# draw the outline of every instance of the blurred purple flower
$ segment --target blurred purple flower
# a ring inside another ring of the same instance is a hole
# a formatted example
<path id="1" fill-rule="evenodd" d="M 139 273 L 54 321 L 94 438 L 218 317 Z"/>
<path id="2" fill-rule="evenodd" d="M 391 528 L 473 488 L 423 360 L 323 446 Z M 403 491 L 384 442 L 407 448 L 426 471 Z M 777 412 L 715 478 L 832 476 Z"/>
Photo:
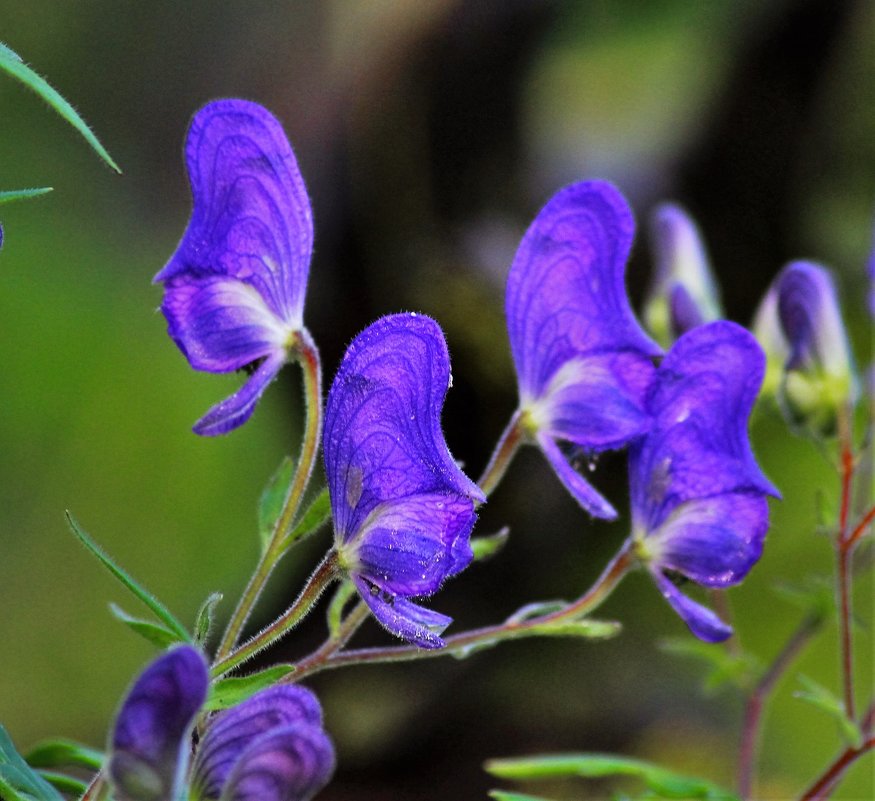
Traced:
<path id="1" fill-rule="evenodd" d="M 647 406 L 655 421 L 651 432 L 630 447 L 630 487 L 636 553 L 645 561 L 661 592 L 698 638 L 715 643 L 730 636 L 732 630 L 711 611 L 681 593 L 670 577 L 676 573 L 704 586 L 721 588 L 740 583 L 760 556 L 769 521 L 766 495 L 780 496 L 756 464 L 747 435 L 747 421 L 763 378 L 764 358 L 760 346 L 746 330 L 731 322 L 715 322 L 693 329 L 678 340 L 660 366 L 648 397 Z"/>
<path id="2" fill-rule="evenodd" d="M 191 731 L 196 717 L 206 697 L 209 680 L 206 662 L 198 650 L 189 646 L 179 646 L 163 654 L 151 663 L 136 680 L 126 696 L 118 713 L 110 744 L 109 776 L 114 788 L 116 801 L 172 801 L 185 797 L 183 789 L 191 746 Z"/>
<path id="3" fill-rule="evenodd" d="M 170 335 L 195 369 L 221 374 L 243 368 L 252 373 L 240 390 L 208 411 L 194 427 L 196 434 L 213 435 L 225 433 L 247 421 L 262 393 L 298 345 L 303 334 L 303 307 L 314 233 L 309 200 L 292 150 L 279 122 L 265 109 L 254 103 L 234 99 L 211 102 L 196 114 L 188 131 L 185 152 L 193 197 L 193 216 L 175 253 L 154 280 L 166 285 L 162 306 Z"/>
<path id="4" fill-rule="evenodd" d="M 327 783 L 334 770 L 335 760 L 333 745 L 323 730 L 321 708 L 314 694 L 305 688 L 294 686 L 277 686 L 259 692 L 235 708 L 219 714 L 211 720 L 199 745 L 193 771 L 192 787 L 196 798 L 208 801 L 308 801 Z"/>
<path id="5" fill-rule="evenodd" d="M 588 453 L 621 448 L 647 431 L 651 421 L 644 407 L 644 396 L 654 373 L 652 358 L 661 355 L 661 349 L 644 333 L 631 310 L 624 285 L 624 272 L 633 236 L 635 222 L 622 195 L 611 184 L 597 181 L 574 184 L 556 194 L 536 217 L 521 242 L 507 279 L 506 314 L 511 348 L 519 383 L 521 424 L 525 434 L 539 446 L 566 487 L 585 510 L 598 517 L 615 518 L 616 510 L 571 466 L 556 442 L 560 439 Z"/>
<path id="6" fill-rule="evenodd" d="M 444 645 L 439 635 L 452 619 L 410 602 L 408 598 L 434 595 L 446 578 L 460 572 L 473 559 L 468 539 L 476 518 L 474 504 L 486 500 L 480 489 L 460 471 L 449 452 L 440 427 L 440 413 L 451 378 L 448 352 L 443 333 L 434 320 L 408 313 L 381 318 L 358 335 L 347 349 L 327 399 L 323 445 L 339 560 L 376 618 L 389 632 L 427 649 Z"/>

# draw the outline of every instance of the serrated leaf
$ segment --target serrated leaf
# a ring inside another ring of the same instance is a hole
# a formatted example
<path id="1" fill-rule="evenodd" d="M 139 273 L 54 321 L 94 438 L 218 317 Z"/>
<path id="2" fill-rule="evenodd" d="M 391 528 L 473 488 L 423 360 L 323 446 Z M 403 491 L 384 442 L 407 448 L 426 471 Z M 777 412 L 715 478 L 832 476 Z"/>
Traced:
<path id="1" fill-rule="evenodd" d="M 346 580 L 339 584 L 329 605 L 327 612 L 327 619 L 329 632 L 332 639 L 336 637 L 339 632 L 342 621 L 344 610 L 349 601 L 357 595 L 356 587 L 352 581 Z"/>
<path id="2" fill-rule="evenodd" d="M 489 791 L 489 797 L 498 801 L 553 801 L 553 799 L 549 799 L 544 797 L 498 790 Z"/>
<path id="3" fill-rule="evenodd" d="M 213 711 L 227 709 L 244 701 L 260 690 L 268 688 L 294 671 L 294 665 L 278 665 L 246 676 L 221 679 L 213 684 L 203 708 L 207 711 Z"/>
<path id="4" fill-rule="evenodd" d="M 215 608 L 219 602 L 224 598 L 221 592 L 212 592 L 201 606 L 197 614 L 195 623 L 194 632 L 195 643 L 202 645 L 205 644 L 209 636 L 213 621 Z"/>
<path id="5" fill-rule="evenodd" d="M 800 674 L 799 681 L 806 687 L 805 691 L 794 692 L 794 697 L 807 702 L 825 712 L 836 720 L 844 738 L 853 748 L 860 748 L 863 742 L 863 734 L 858 724 L 847 716 L 844 704 L 833 692 L 806 676 Z"/>
<path id="6" fill-rule="evenodd" d="M 277 469 L 267 483 L 259 499 L 257 513 L 259 536 L 261 541 L 262 551 L 266 550 L 276 524 L 282 511 L 292 478 L 293 470 L 293 461 L 289 456 L 285 456 Z"/>
<path id="7" fill-rule="evenodd" d="M 77 766 L 95 770 L 99 769 L 104 760 L 104 754 L 100 751 L 68 739 L 60 738 L 40 742 L 29 751 L 25 758 L 32 767 L 39 768 L 51 768 L 61 766 Z"/>
<path id="8" fill-rule="evenodd" d="M 646 787 L 660 798 L 711 801 L 739 801 L 737 796 L 705 780 L 676 773 L 660 766 L 637 759 L 610 754 L 582 753 L 539 756 L 511 759 L 491 760 L 484 765 L 487 771 L 502 778 L 518 780 L 535 780 L 566 777 L 601 778 L 616 776 L 630 776 L 642 780 Z"/>
<path id="9" fill-rule="evenodd" d="M 505 526 L 493 534 L 480 536 L 471 538 L 470 543 L 473 554 L 473 561 L 482 561 L 493 557 L 503 549 L 507 542 L 509 537 L 510 531 L 509 527 Z"/>
<path id="10" fill-rule="evenodd" d="M 179 636 L 162 625 L 131 616 L 114 603 L 109 603 L 110 610 L 114 617 L 140 636 L 161 649 L 165 649 L 176 643 L 183 641 Z"/>
<path id="11" fill-rule="evenodd" d="M 4 44 L 0 43 L 0 68 L 18 80 L 37 94 L 79 132 L 92 148 L 112 169 L 121 175 L 121 170 L 88 126 L 68 101 L 62 96 L 41 76 L 24 63 L 20 56 Z"/>
<path id="12" fill-rule="evenodd" d="M 78 524 L 69 511 L 66 511 L 66 518 L 71 530 L 88 551 L 94 555 L 112 574 L 121 583 L 154 613 L 156 617 L 164 623 L 169 630 L 178 635 L 177 641 L 192 642 L 191 636 L 185 628 L 159 600 L 137 582 L 106 553 Z"/>
<path id="13" fill-rule="evenodd" d="M 330 497 L 326 486 L 312 501 L 282 544 L 282 550 L 286 549 L 319 530 L 331 517 Z"/>
<path id="14" fill-rule="evenodd" d="M 16 190 L 4 190 L 0 191 L 0 204 L 17 200 L 30 198 L 42 195 L 47 193 L 53 191 L 53 187 L 41 187 L 37 188 L 31 188 Z"/>
<path id="15" fill-rule="evenodd" d="M 4 727 L 0 724 L 0 790 L 2 794 L 0 798 L 10 801 L 63 801 L 62 796 L 48 782 L 29 766 L 17 751 Z"/>

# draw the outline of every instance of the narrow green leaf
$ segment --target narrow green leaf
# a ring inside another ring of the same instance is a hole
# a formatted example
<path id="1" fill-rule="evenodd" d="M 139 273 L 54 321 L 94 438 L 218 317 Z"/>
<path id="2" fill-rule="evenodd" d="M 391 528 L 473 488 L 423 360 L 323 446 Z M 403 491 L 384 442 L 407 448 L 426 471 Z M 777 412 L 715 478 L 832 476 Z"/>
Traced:
<path id="1" fill-rule="evenodd" d="M 294 671 L 294 665 L 279 665 L 246 676 L 221 679 L 213 684 L 204 706 L 205 711 L 214 711 L 230 708 L 244 701 L 257 692 L 273 685 Z"/>
<path id="2" fill-rule="evenodd" d="M 32 748 L 25 758 L 32 767 L 39 768 L 52 768 L 60 766 L 77 766 L 95 770 L 99 769 L 104 760 L 104 754 L 100 751 L 68 739 L 55 739 L 42 741 Z"/>
<path id="3" fill-rule="evenodd" d="M 5 45 L 0 44 L 0 69 L 4 70 L 36 93 L 81 134 L 99 156 L 113 169 L 120 174 L 121 170 L 84 121 L 66 99 L 65 99 L 42 77 L 25 64 L 21 57 Z"/>
<path id="4" fill-rule="evenodd" d="M 110 610 L 114 617 L 126 625 L 133 631 L 161 649 L 165 649 L 176 643 L 183 641 L 178 635 L 162 625 L 137 618 L 131 616 L 114 603 L 109 603 Z"/>
<path id="5" fill-rule="evenodd" d="M 0 191 L 0 204 L 17 200 L 30 198 L 42 195 L 52 191 L 53 187 L 41 187 L 39 188 L 31 188 L 16 190 L 4 190 Z"/>
<path id="6" fill-rule="evenodd" d="M 283 542 L 282 549 L 284 550 L 319 530 L 331 517 L 330 499 L 328 489 L 324 488 L 313 500 L 300 518 L 295 526 Z"/>
<path id="7" fill-rule="evenodd" d="M 497 790 L 489 791 L 489 797 L 498 801 L 552 801 L 552 799 L 548 799 L 544 797 Z"/>
<path id="8" fill-rule="evenodd" d="M 503 549 L 508 540 L 510 531 L 509 527 L 505 526 L 494 534 L 475 537 L 470 540 L 470 545 L 474 555 L 472 561 L 480 561 L 493 557 Z"/>
<path id="9" fill-rule="evenodd" d="M 191 637 L 185 628 L 159 600 L 137 582 L 122 568 L 82 529 L 69 511 L 66 511 L 66 518 L 73 533 L 86 548 L 91 553 L 130 591 L 143 603 L 173 632 L 178 635 L 178 641 L 191 642 Z"/>
<path id="10" fill-rule="evenodd" d="M 335 638 L 339 631 L 342 622 L 343 612 L 349 601 L 357 595 L 356 588 L 352 581 L 346 580 L 339 584 L 329 605 L 327 612 L 327 619 L 329 631 L 331 638 Z"/>
<path id="11" fill-rule="evenodd" d="M 533 634 L 544 636 L 575 637 L 589 639 L 605 639 L 615 636 L 623 629 L 619 622 L 587 619 L 568 621 L 537 626 L 532 630 Z"/>
<path id="12" fill-rule="evenodd" d="M 263 552 L 266 549 L 272 535 L 274 528 L 281 513 L 292 479 L 294 465 L 292 460 L 289 456 L 285 456 L 277 469 L 269 480 L 260 497 L 257 510 L 258 528 Z"/>
<path id="13" fill-rule="evenodd" d="M 798 691 L 794 693 L 794 697 L 807 702 L 825 712 L 836 720 L 844 738 L 853 748 L 860 748 L 863 741 L 863 734 L 858 724 L 847 716 L 843 701 L 836 696 L 833 692 L 804 675 L 800 675 L 799 680 L 805 687 L 805 691 Z"/>
<path id="14" fill-rule="evenodd" d="M 81 797 L 87 789 L 87 783 L 77 778 L 61 773 L 45 770 L 40 770 L 39 774 L 56 789 L 64 793 Z"/>
<path id="15" fill-rule="evenodd" d="M 197 613 L 194 630 L 195 642 L 202 645 L 207 642 L 213 621 L 215 608 L 224 596 L 218 592 L 213 592 L 204 602 Z"/>
<path id="16" fill-rule="evenodd" d="M 49 783 L 30 767 L 17 751 L 4 727 L 0 724 L 0 789 L 2 793 L 0 798 L 11 801 L 63 801 L 62 796 Z"/>

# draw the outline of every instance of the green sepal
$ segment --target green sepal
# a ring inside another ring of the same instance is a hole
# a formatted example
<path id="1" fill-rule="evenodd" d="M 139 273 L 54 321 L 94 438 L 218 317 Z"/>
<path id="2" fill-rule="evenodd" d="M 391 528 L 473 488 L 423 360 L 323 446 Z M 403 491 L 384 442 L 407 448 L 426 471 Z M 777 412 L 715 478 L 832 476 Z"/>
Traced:
<path id="1" fill-rule="evenodd" d="M 290 456 L 285 456 L 277 469 L 269 480 L 260 497 L 257 510 L 258 528 L 262 551 L 266 550 L 271 539 L 273 531 L 280 516 L 291 484 L 294 464 Z"/>
<path id="2" fill-rule="evenodd" d="M 281 548 L 281 552 L 319 530 L 331 517 L 330 497 L 327 487 L 319 492 L 301 516 L 292 530 L 283 541 Z"/>
<path id="3" fill-rule="evenodd" d="M 740 801 L 736 795 L 705 780 L 676 773 L 660 766 L 637 759 L 609 754 L 582 753 L 578 754 L 563 754 L 507 759 L 489 760 L 484 767 L 488 772 L 501 778 L 517 780 L 533 780 L 572 777 L 591 778 L 602 778 L 614 776 L 630 776 L 642 780 L 647 788 L 659 798 L 711 801 Z"/>
<path id="4" fill-rule="evenodd" d="M 0 724 L 0 797 L 5 801 L 63 801 L 63 798 L 55 788 L 32 768 L 27 763 L 17 751 L 4 727 Z"/>
<path id="5" fill-rule="evenodd" d="M 130 615 L 113 602 L 108 605 L 111 612 L 116 619 L 123 623 L 134 632 L 162 650 L 167 648 L 179 642 L 186 642 L 175 633 L 162 625 L 134 617 Z"/>
<path id="6" fill-rule="evenodd" d="M 39 770 L 39 774 L 56 789 L 63 793 L 77 797 L 81 797 L 88 788 L 87 783 L 77 778 L 65 774 L 47 770 Z"/>
<path id="7" fill-rule="evenodd" d="M 196 617 L 194 629 L 194 636 L 195 642 L 199 645 L 204 645 L 208 639 L 214 617 L 215 608 L 223 598 L 222 592 L 212 592 L 201 606 Z"/>
<path id="8" fill-rule="evenodd" d="M 344 580 L 338 586 L 329 605 L 327 612 L 327 620 L 330 637 L 334 639 L 338 636 L 342 621 L 344 610 L 351 599 L 357 596 L 357 591 L 353 582 L 348 580 Z"/>
<path id="9" fill-rule="evenodd" d="M 88 126 L 71 105 L 42 77 L 25 64 L 21 57 L 7 46 L 0 42 L 0 69 L 4 70 L 36 93 L 80 133 L 93 149 L 112 169 L 121 175 L 121 170 Z"/>
<path id="10" fill-rule="evenodd" d="M 804 675 L 799 675 L 799 680 L 804 686 L 806 690 L 794 692 L 794 697 L 807 702 L 820 709 L 835 719 L 846 742 L 856 749 L 860 748 L 863 742 L 863 734 L 858 724 L 847 716 L 844 704 L 833 692 Z"/>
<path id="11" fill-rule="evenodd" d="M 86 548 L 93 555 L 131 592 L 154 613 L 157 618 L 163 622 L 170 631 L 177 635 L 177 641 L 192 643 L 192 637 L 185 628 L 159 600 L 137 582 L 122 568 L 82 529 L 69 511 L 64 513 L 72 532 Z"/>
<path id="12" fill-rule="evenodd" d="M 510 531 L 509 527 L 505 526 L 493 534 L 475 537 L 470 540 L 470 544 L 473 554 L 473 561 L 482 561 L 493 557 L 503 549 L 507 542 L 509 537 Z"/>
<path id="13" fill-rule="evenodd" d="M 497 790 L 493 790 L 488 793 L 489 797 L 498 801 L 553 801 L 553 799 L 549 799 L 541 796 L 534 796 L 526 794 Z"/>
<path id="14" fill-rule="evenodd" d="M 703 690 L 711 695 L 726 684 L 746 691 L 753 687 L 762 672 L 762 666 L 759 660 L 753 655 L 743 651 L 735 653 L 702 641 L 686 637 L 664 638 L 658 645 L 663 651 L 677 655 L 691 657 L 705 664 L 707 668 L 703 681 Z"/>
<path id="15" fill-rule="evenodd" d="M 213 711 L 227 709 L 241 703 L 259 691 L 268 688 L 287 676 L 295 670 L 294 665 L 278 665 L 246 676 L 225 678 L 213 683 L 203 709 L 207 711 Z"/>
<path id="16" fill-rule="evenodd" d="M 40 187 L 38 188 L 31 188 L 16 190 L 0 190 L 0 204 L 39 196 L 47 193 L 53 191 L 53 187 Z"/>
<path id="17" fill-rule="evenodd" d="M 40 742 L 29 751 L 25 758 L 29 765 L 35 768 L 52 768 L 60 766 L 76 766 L 94 770 L 99 769 L 104 761 L 105 755 L 100 751 L 68 739 L 59 738 Z"/>

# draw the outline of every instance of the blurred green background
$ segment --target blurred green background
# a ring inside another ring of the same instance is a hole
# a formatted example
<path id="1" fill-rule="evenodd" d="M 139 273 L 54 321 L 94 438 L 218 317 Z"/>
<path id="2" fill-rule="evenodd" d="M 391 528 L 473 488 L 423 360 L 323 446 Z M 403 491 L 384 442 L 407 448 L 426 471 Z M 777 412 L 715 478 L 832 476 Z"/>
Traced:
<path id="1" fill-rule="evenodd" d="M 1 207 L 6 240 L 0 257 L 0 718 L 22 750 L 51 734 L 102 744 L 124 688 L 154 651 L 110 617 L 108 600 L 141 613 L 68 534 L 62 515 L 66 508 L 124 565 L 188 622 L 210 591 L 222 591 L 226 616 L 256 559 L 255 505 L 260 489 L 288 449 L 298 450 L 300 376 L 288 369 L 244 429 L 224 438 L 198 439 L 189 426 L 242 379 L 194 373 L 167 337 L 153 277 L 172 253 L 191 211 L 180 151 L 189 117 L 210 98 L 239 95 L 264 103 L 284 122 L 313 202 L 316 236 L 306 316 L 330 379 L 347 341 L 376 316 L 405 309 L 433 314 L 448 333 L 455 375 L 444 418 L 449 447 L 476 477 L 516 403 L 503 319 L 503 280 L 523 229 L 556 188 L 575 180 L 597 176 L 615 181 L 634 206 L 641 228 L 629 269 L 629 291 L 638 304 L 649 277 L 646 215 L 663 198 L 682 201 L 701 223 L 731 318 L 746 323 L 772 276 L 792 257 L 819 259 L 836 270 L 861 365 L 868 362 L 864 299 L 875 195 L 875 5 L 865 0 L 456 1 L 175 2 L 0 0 L 0 36 L 77 107 L 125 172 L 115 176 L 51 110 L 5 75 L 0 75 L 0 189 L 53 185 L 47 197 Z M 731 785 L 741 706 L 733 692 L 701 693 L 699 664 L 659 649 L 661 638 L 689 636 L 645 576 L 629 578 L 601 612 L 624 622 L 624 634 L 606 643 L 524 641 L 458 661 L 353 669 L 314 677 L 339 754 L 339 772 L 323 799 L 479 798 L 499 783 L 481 772 L 483 759 L 545 751 L 602 750 L 647 757 Z M 523 452 L 484 511 L 480 532 L 511 524 L 511 540 L 500 558 L 474 567 L 449 584 L 431 604 L 456 618 L 453 631 L 499 620 L 530 600 L 575 596 L 595 577 L 626 534 L 625 524 L 593 523 L 576 507 L 535 452 Z M 783 491 L 763 560 L 730 599 L 741 643 L 768 660 L 789 636 L 802 613 L 773 592 L 776 584 L 832 570 L 832 550 L 818 523 L 833 519 L 837 481 L 827 458 L 764 412 L 755 425 L 755 444 L 766 471 Z M 766 718 L 759 798 L 793 798 L 834 757 L 839 741 L 832 720 L 792 697 L 798 671 L 838 689 L 836 631 L 830 625 L 786 678 Z M 330 540 L 326 531 L 282 568 L 256 623 L 283 609 Z M 857 591 L 859 674 L 872 677 L 872 580 L 866 573 Z M 623 509 L 624 459 L 609 455 L 596 475 L 599 486 Z M 835 798 L 872 798 L 872 757 L 856 766 Z M 292 657 L 316 646 L 323 631 L 321 610 L 280 653 Z M 607 798 L 605 785 L 532 788 L 573 798 Z M 382 632 L 367 626 L 359 642 L 386 642 Z"/>

